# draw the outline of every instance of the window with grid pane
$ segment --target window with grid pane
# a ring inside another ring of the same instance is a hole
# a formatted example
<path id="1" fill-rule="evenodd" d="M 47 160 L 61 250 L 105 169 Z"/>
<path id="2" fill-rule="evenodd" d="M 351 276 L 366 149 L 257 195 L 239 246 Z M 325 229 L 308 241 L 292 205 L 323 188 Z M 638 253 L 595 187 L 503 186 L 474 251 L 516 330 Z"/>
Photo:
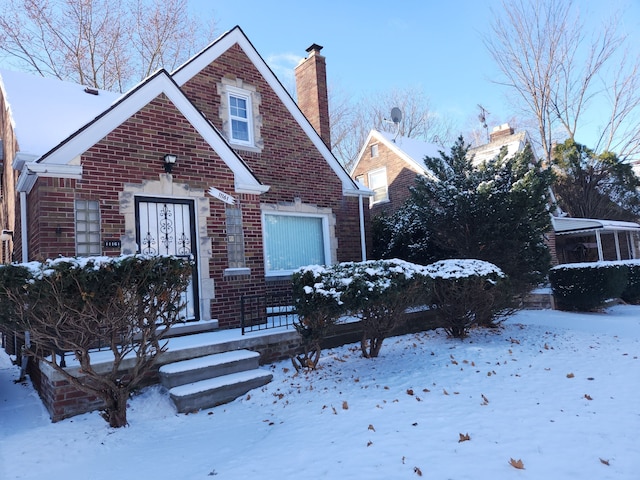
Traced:
<path id="1" fill-rule="evenodd" d="M 387 175 L 386 168 L 382 168 L 380 169 L 369 172 L 368 176 L 369 184 L 369 188 L 374 191 L 374 195 L 370 203 L 376 203 L 388 200 L 388 196 Z"/>
<path id="2" fill-rule="evenodd" d="M 86 256 L 101 255 L 102 251 L 101 247 L 100 230 L 100 214 L 98 201 L 88 200 L 75 200 L 75 219 L 76 241 L 76 254 L 79 256 Z"/>
<path id="3" fill-rule="evenodd" d="M 237 143 L 248 144 L 252 144 L 251 125 L 251 112 L 250 97 L 233 92 L 229 94 L 228 100 L 229 102 L 229 115 L 231 127 L 231 141 Z"/>
<path id="4" fill-rule="evenodd" d="M 267 274 L 287 274 L 302 266 L 317 264 L 322 265 L 327 263 L 327 249 L 326 220 L 320 216 L 308 216 L 269 214 L 265 214 L 264 219 L 265 227 L 265 261 Z"/>
<path id="5" fill-rule="evenodd" d="M 227 240 L 228 262 L 229 268 L 245 268 L 245 256 L 244 241 L 241 209 L 237 206 L 226 206 L 226 228 Z"/>

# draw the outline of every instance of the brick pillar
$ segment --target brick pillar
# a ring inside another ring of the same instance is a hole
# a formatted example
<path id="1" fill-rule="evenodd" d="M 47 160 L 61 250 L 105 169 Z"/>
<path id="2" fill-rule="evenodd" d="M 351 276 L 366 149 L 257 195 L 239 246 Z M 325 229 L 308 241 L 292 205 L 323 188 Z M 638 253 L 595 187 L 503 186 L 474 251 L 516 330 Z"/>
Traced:
<path id="1" fill-rule="evenodd" d="M 326 64 L 325 57 L 320 54 L 320 50 L 324 47 L 314 44 L 305 50 L 309 53 L 309 56 L 298 64 L 295 70 L 297 97 L 299 107 L 320 136 L 326 145 L 331 149 L 330 123 L 329 118 L 328 98 L 326 74 Z"/>

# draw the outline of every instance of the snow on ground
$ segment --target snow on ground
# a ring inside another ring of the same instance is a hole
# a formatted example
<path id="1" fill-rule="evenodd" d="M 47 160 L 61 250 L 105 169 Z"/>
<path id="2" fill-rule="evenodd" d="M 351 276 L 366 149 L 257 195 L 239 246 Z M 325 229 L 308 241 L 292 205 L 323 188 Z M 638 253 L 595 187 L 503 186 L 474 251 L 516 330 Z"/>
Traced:
<path id="1" fill-rule="evenodd" d="M 29 383 L 13 384 L 19 373 L 4 354 L 0 354 L 0 479 L 120 479 L 144 478 L 167 479 L 332 479 L 347 478 L 390 479 L 412 478 L 443 479 L 638 479 L 640 466 L 640 306 L 614 306 L 601 315 L 544 311 L 521 311 L 497 331 L 475 331 L 465 342 L 448 338 L 441 330 L 387 339 L 378 359 L 362 359 L 357 344 L 324 351 L 318 372 L 297 375 L 288 361 L 263 368 L 273 371 L 273 382 L 227 405 L 189 415 L 177 414 L 165 391 L 158 386 L 146 389 L 131 400 L 128 428 L 112 429 L 95 412 L 52 424 Z M 509 464 L 521 459 L 524 470 Z"/>

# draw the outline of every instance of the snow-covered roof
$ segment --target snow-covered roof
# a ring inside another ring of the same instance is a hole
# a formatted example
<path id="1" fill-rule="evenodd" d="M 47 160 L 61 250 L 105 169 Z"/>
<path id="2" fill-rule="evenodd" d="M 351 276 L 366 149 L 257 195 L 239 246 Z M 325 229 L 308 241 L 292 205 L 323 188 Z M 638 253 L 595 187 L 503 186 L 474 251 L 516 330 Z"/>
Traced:
<path id="1" fill-rule="evenodd" d="M 84 86 L 54 78 L 46 78 L 26 73 L 0 69 L 0 87 L 10 108 L 10 115 L 19 147 L 20 153 L 39 158 L 107 109 L 119 98 L 122 94 L 97 89 L 97 94 L 87 93 Z"/>
<path id="2" fill-rule="evenodd" d="M 611 231 L 636 231 L 640 232 L 640 225 L 637 223 L 620 221 L 597 219 L 562 217 L 552 217 L 552 224 L 556 234 L 564 234 L 585 232 L 594 230 Z"/>
<path id="3" fill-rule="evenodd" d="M 387 132 L 377 132 L 389 142 L 421 165 L 423 169 L 425 168 L 424 161 L 424 157 L 440 157 L 440 152 L 443 148 L 436 144 L 423 141 L 418 139 L 401 136 L 395 136 L 394 134 Z"/>
<path id="4" fill-rule="evenodd" d="M 436 144 L 426 142 L 418 139 L 410 138 L 376 130 L 371 130 L 358 155 L 357 159 L 350 172 L 354 172 L 358 164 L 363 157 L 365 150 L 371 143 L 377 141 L 384 142 L 384 144 L 406 162 L 418 173 L 426 173 L 427 171 L 424 159 L 426 156 L 439 158 L 442 147 Z"/>

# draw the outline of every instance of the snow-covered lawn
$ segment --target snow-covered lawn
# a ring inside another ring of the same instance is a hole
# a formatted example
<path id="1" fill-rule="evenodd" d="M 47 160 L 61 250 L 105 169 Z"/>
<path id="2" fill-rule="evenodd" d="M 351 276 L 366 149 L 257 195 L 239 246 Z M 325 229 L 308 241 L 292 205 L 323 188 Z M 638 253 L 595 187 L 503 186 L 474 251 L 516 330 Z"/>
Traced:
<path id="1" fill-rule="evenodd" d="M 467 341 L 454 340 L 437 331 L 386 339 L 378 359 L 364 360 L 355 344 L 323 352 L 319 372 L 298 375 L 288 361 L 265 367 L 274 373 L 274 382 L 230 404 L 189 415 L 178 415 L 161 387 L 150 387 L 131 400 L 128 428 L 112 429 L 95 412 L 52 424 L 30 385 L 12 383 L 19 371 L 0 353 L 0 479 L 239 479 L 399 479 L 403 478 L 452 479 L 639 479 L 640 470 L 640 306 L 614 306 L 601 315 L 522 310 L 497 331 L 475 330 Z M 522 461 L 523 470 L 510 465 Z"/>

